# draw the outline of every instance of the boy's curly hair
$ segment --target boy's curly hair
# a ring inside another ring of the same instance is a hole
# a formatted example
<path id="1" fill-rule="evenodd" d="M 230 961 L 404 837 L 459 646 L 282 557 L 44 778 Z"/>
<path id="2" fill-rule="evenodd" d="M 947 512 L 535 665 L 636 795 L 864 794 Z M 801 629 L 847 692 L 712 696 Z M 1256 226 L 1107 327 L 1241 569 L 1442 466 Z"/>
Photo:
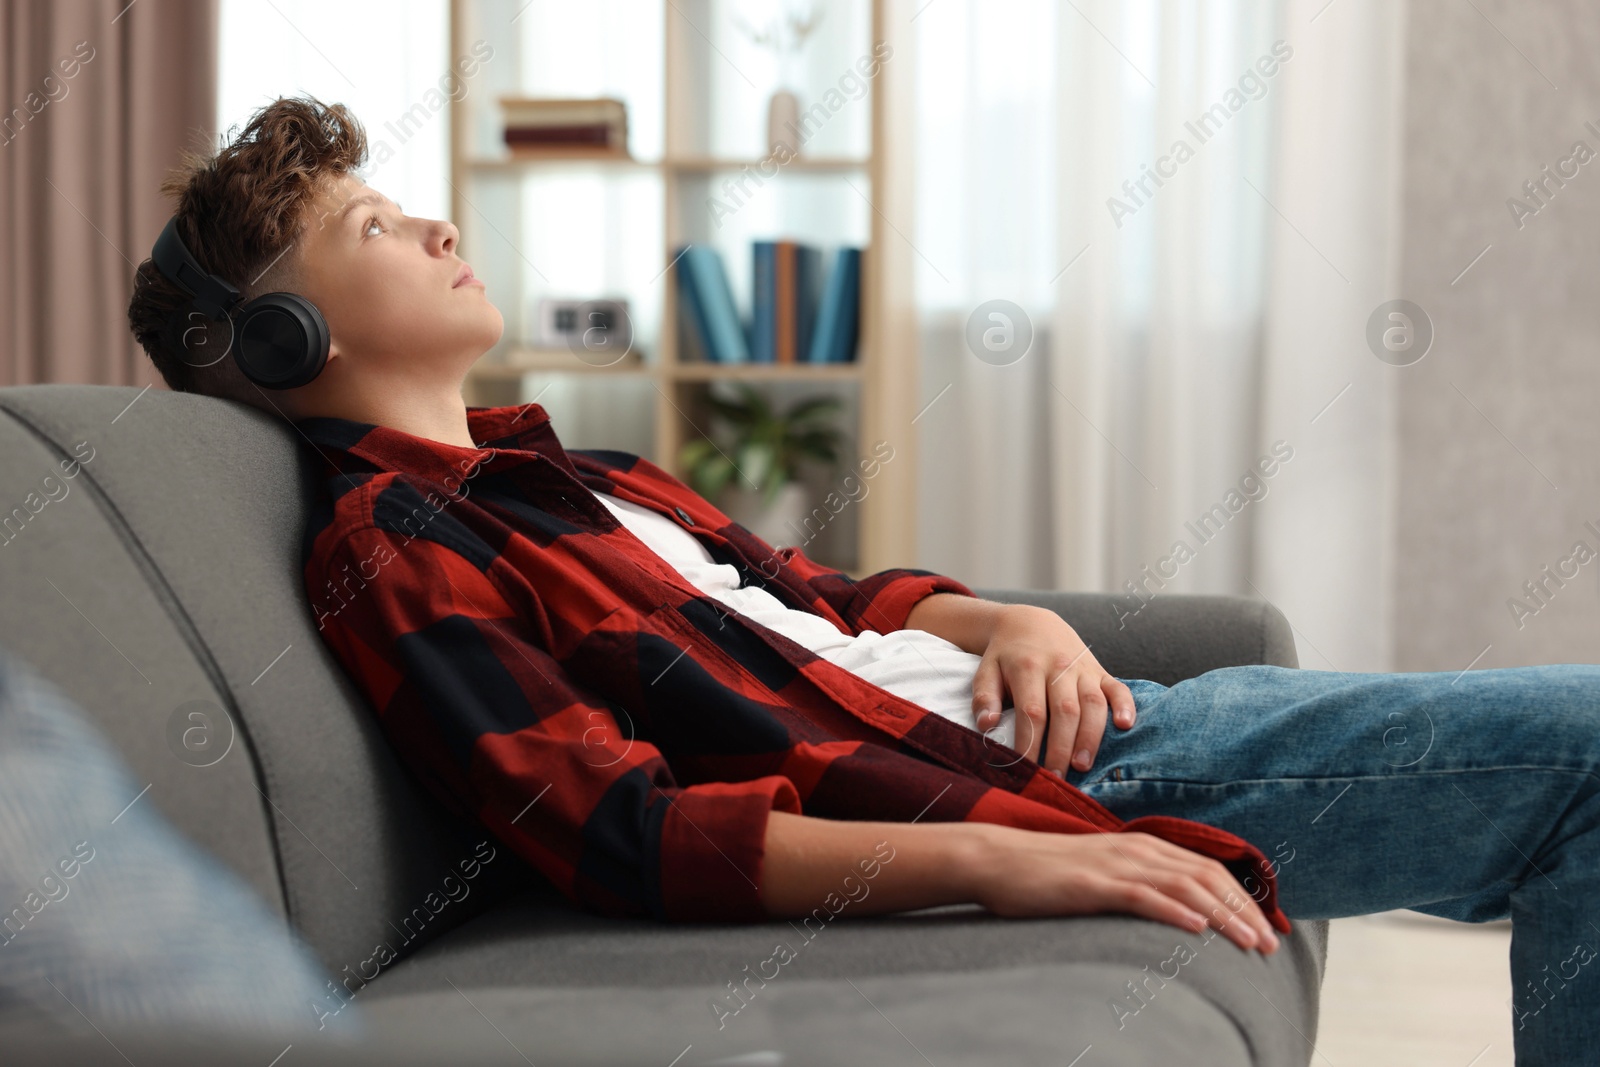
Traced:
<path id="1" fill-rule="evenodd" d="M 175 203 L 178 233 L 198 263 L 237 286 L 245 302 L 265 292 L 293 291 L 301 264 L 293 247 L 307 229 L 306 206 L 332 180 L 365 164 L 368 137 L 358 120 L 341 104 L 325 104 L 308 96 L 279 98 L 256 111 L 237 137 L 231 127 L 225 144 L 213 156 L 183 151 L 180 164 L 162 181 L 161 192 Z M 230 322 L 190 318 L 171 331 L 168 327 L 192 299 L 146 258 L 138 267 L 127 315 L 134 335 L 172 390 L 245 398 L 240 391 L 253 392 L 230 356 L 218 360 L 214 353 L 227 351 L 233 335 Z M 188 326 L 204 326 L 200 334 Z"/>

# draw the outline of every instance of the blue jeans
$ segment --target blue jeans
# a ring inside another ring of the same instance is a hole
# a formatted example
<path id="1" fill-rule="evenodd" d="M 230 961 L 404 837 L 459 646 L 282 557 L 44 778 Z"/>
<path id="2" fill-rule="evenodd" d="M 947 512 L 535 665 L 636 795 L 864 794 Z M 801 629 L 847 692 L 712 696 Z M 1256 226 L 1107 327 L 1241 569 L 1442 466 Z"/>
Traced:
<path id="1" fill-rule="evenodd" d="M 1512 918 L 1512 1011 L 1517 1065 L 1568 1065 L 1590 1062 L 1600 1044 L 1600 684 L 1600 665 L 1562 664 L 1464 672 L 1346 673 L 1254 665 L 1217 669 L 1168 687 L 1146 680 L 1126 679 L 1139 713 L 1129 731 L 1108 723 L 1095 764 L 1086 772 L 1069 769 L 1066 779 L 1125 820 L 1150 813 L 1180 816 L 1229 830 L 1257 846 L 1276 866 L 1281 906 L 1291 919 L 1333 918 L 1403 908 L 1470 923 Z"/>

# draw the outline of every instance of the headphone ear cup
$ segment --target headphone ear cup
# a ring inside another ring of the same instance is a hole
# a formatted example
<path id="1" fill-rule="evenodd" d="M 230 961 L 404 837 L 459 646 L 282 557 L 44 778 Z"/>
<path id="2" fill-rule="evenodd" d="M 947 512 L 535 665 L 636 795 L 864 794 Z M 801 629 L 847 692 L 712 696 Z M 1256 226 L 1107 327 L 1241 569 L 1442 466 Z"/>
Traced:
<path id="1" fill-rule="evenodd" d="M 234 343 L 235 359 L 248 380 L 267 388 L 283 390 L 308 384 L 318 376 L 325 365 L 330 345 L 330 335 L 324 318 L 314 304 L 297 294 L 280 292 L 265 294 L 249 302 L 238 314 Z"/>

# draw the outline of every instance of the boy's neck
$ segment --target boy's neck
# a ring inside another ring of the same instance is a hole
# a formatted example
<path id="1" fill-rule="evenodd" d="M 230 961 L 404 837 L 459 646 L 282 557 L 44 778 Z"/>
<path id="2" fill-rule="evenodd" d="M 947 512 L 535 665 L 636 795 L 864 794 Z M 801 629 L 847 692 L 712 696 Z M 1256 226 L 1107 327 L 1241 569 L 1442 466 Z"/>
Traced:
<path id="1" fill-rule="evenodd" d="M 421 438 L 467 448 L 476 448 L 477 444 L 471 437 L 460 382 L 444 383 L 435 391 L 414 388 L 369 390 L 356 395 L 331 396 L 304 415 L 331 416 L 388 427 Z"/>

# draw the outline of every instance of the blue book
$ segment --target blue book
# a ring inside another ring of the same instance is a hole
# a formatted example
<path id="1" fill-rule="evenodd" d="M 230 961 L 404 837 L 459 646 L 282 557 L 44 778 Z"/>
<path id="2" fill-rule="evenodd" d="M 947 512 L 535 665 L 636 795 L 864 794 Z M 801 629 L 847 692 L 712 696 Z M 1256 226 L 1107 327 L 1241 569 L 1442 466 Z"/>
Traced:
<path id="1" fill-rule="evenodd" d="M 805 362 L 820 363 L 827 361 L 828 338 L 835 328 L 835 323 L 839 315 L 839 298 L 833 290 L 837 268 L 837 256 L 835 256 L 835 270 L 825 279 L 812 332 L 811 342 L 806 351 Z"/>
<path id="2" fill-rule="evenodd" d="M 695 289 L 694 276 L 686 264 L 688 249 L 684 247 L 679 249 L 674 258 L 674 274 L 677 284 L 680 315 L 683 324 L 682 335 L 688 343 L 679 358 L 684 361 L 711 359 L 710 330 L 701 301 Z"/>
<path id="3" fill-rule="evenodd" d="M 720 255 L 716 250 L 706 245 L 690 245 L 684 259 L 694 277 L 693 287 L 704 317 L 708 353 L 713 361 L 723 363 L 745 363 L 751 360 L 744 329 Z"/>
<path id="4" fill-rule="evenodd" d="M 860 248 L 840 248 L 835 256 L 833 266 L 826 279 L 807 358 L 811 363 L 848 362 L 853 360 L 856 346 L 859 314 Z"/>
<path id="5" fill-rule="evenodd" d="M 818 307 L 822 290 L 822 257 L 819 248 L 802 244 L 797 246 L 795 256 L 796 293 L 795 298 L 797 335 L 795 349 L 801 359 L 808 359 L 815 330 Z"/>
<path id="6" fill-rule="evenodd" d="M 751 340 L 751 359 L 757 363 L 775 363 L 777 359 L 777 241 L 755 241 L 752 245 L 752 286 L 753 290 Z"/>
<path id="7" fill-rule="evenodd" d="M 838 265 L 845 275 L 840 284 L 842 304 L 838 326 L 830 351 L 830 362 L 851 362 L 855 361 L 858 337 L 861 276 L 861 250 L 856 248 L 840 249 Z"/>

